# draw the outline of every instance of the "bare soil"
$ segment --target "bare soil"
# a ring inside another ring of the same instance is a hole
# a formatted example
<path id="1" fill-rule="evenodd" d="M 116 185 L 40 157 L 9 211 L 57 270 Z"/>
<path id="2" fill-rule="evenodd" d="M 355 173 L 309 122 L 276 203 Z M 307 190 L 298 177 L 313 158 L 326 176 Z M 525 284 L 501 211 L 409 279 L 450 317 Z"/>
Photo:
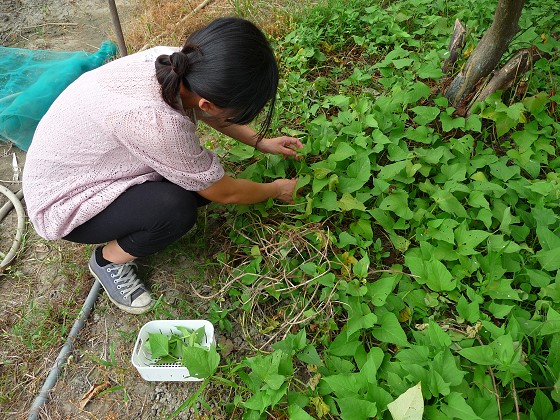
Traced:
<path id="1" fill-rule="evenodd" d="M 141 272 L 160 300 L 156 310 L 141 316 L 128 315 L 115 308 L 102 292 L 75 345 L 74 350 L 40 414 L 42 419 L 165 419 L 197 390 L 198 383 L 161 382 L 144 382 L 129 360 L 140 326 L 153 319 L 197 319 L 207 317 L 209 302 L 196 298 L 193 289 L 207 292 L 219 269 L 213 264 L 214 254 L 224 243 L 224 222 L 212 207 L 203 216 L 209 219 L 191 236 L 182 240 L 170 250 L 140 262 Z M 39 237 L 27 222 L 24 245 L 11 266 L 0 274 L 0 418 L 26 419 L 32 403 L 41 388 L 92 285 L 93 281 L 86 267 L 92 247 L 60 241 L 47 242 Z M 0 2 L 0 45 L 20 48 L 94 52 L 105 39 L 115 39 L 107 0 L 11 0 Z M 20 175 L 14 173 L 13 163 L 16 156 L 19 172 L 25 169 L 25 152 L 0 141 L 0 183 L 15 192 L 21 188 Z M 184 411 L 177 418 L 226 418 L 223 406 L 232 397 L 214 384 L 206 392 L 207 406 Z M 222 358 L 228 354 L 240 355 L 251 350 L 239 332 L 241 327 L 235 321 L 232 334 L 217 330 L 218 340 L 223 345 Z M 127 23 L 142 12 L 141 0 L 119 0 L 117 4 L 126 37 Z M 5 252 L 9 249 L 15 232 L 16 215 L 13 211 L 0 224 L 0 251 Z M 219 14 L 228 11 L 229 1 L 219 0 L 200 12 Z M 87 399 L 88 391 L 96 387 L 104 392 Z M 7 201 L 0 194 L 0 207 Z"/>

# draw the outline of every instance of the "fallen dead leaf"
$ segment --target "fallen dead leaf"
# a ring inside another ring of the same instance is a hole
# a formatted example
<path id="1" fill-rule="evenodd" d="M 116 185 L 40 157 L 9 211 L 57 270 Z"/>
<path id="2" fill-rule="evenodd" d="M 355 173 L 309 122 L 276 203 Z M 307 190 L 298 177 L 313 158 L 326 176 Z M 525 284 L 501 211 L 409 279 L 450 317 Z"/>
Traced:
<path id="1" fill-rule="evenodd" d="M 97 384 L 92 385 L 91 387 L 82 398 L 78 407 L 82 410 L 84 410 L 85 406 L 95 397 L 103 391 L 109 388 L 111 384 L 107 379 L 104 382 Z"/>

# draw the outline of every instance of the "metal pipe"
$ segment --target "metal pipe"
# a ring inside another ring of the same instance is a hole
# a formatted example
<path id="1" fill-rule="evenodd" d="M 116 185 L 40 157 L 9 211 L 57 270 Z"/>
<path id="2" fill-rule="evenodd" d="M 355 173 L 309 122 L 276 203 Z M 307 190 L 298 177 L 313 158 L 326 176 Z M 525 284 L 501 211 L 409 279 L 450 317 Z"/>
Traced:
<path id="1" fill-rule="evenodd" d="M 118 44 L 121 57 L 127 56 L 127 50 L 118 13 L 116 5 L 114 0 L 108 0 L 112 20 L 115 32 L 117 39 L 117 44 Z"/>
<path id="2" fill-rule="evenodd" d="M 96 279 L 87 297 L 78 317 L 74 323 L 66 342 L 62 348 L 40 392 L 33 402 L 28 419 L 29 420 L 34 420 L 38 419 L 39 411 L 48 399 L 49 392 L 55 385 L 60 371 L 73 349 L 74 340 L 76 339 L 91 311 L 98 296 L 101 287 L 99 282 Z"/>

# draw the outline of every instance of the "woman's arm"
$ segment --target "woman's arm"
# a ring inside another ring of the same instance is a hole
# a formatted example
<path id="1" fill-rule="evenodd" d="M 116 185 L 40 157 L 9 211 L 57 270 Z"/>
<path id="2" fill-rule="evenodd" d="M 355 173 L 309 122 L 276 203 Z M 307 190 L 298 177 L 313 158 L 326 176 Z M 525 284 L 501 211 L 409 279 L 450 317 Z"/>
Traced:
<path id="1" fill-rule="evenodd" d="M 248 126 L 244 125 L 228 124 L 217 118 L 210 117 L 208 118 L 202 117 L 201 120 L 215 129 L 232 138 L 250 146 L 264 153 L 277 154 L 281 154 L 285 157 L 289 156 L 293 157 L 297 156 L 296 148 L 303 148 L 303 145 L 299 139 L 291 137 L 284 136 L 273 138 L 263 138 L 261 141 L 257 142 L 258 137 L 256 132 Z"/>
<path id="2" fill-rule="evenodd" d="M 224 177 L 207 188 L 197 192 L 203 197 L 211 201 L 218 202 L 224 204 L 252 204 L 264 201 L 270 198 L 278 199 L 285 202 L 290 203 L 294 203 L 293 196 L 297 179 L 278 179 L 269 183 L 259 183 L 245 179 L 237 178 L 233 178 L 225 174 Z"/>

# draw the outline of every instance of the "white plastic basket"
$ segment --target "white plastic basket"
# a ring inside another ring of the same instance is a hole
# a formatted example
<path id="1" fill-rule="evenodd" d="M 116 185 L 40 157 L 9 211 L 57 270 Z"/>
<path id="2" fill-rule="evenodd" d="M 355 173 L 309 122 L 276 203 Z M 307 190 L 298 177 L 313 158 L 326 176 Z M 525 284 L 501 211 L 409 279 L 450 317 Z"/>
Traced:
<path id="1" fill-rule="evenodd" d="M 208 348 L 215 343 L 214 328 L 212 324 L 206 320 L 155 320 L 147 323 L 141 328 L 135 344 L 131 360 L 143 379 L 149 381 L 201 381 L 202 379 L 190 376 L 188 369 L 180 363 L 154 364 L 157 360 L 152 360 L 146 350 L 144 345 L 149 337 L 148 333 L 177 334 L 181 332 L 175 327 L 179 326 L 194 330 L 205 327 L 205 336 L 201 344 Z"/>

